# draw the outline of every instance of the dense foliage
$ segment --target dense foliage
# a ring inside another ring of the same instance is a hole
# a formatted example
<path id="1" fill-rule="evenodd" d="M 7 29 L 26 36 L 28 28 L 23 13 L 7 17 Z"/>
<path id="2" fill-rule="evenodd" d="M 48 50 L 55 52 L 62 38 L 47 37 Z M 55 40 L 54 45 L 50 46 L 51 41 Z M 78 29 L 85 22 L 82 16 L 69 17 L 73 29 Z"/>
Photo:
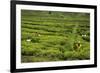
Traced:
<path id="1" fill-rule="evenodd" d="M 24 62 L 35 62 L 52 61 L 57 61 L 74 60 L 83 60 L 90 59 L 90 15 L 88 13 L 84 13 L 66 12 L 60 12 L 46 11 L 42 11 L 26 10 L 22 10 L 21 13 L 21 61 Z"/>

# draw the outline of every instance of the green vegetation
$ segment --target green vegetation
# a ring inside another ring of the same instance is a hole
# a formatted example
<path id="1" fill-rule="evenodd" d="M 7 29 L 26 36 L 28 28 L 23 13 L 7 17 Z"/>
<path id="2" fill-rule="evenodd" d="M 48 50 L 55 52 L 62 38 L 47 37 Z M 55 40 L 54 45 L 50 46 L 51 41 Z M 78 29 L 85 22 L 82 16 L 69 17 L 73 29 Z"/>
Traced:
<path id="1" fill-rule="evenodd" d="M 60 12 L 46 11 L 42 11 L 26 10 L 22 10 L 21 13 L 21 62 L 38 62 L 55 61 L 59 61 L 76 60 L 83 60 L 90 59 L 90 15 L 88 13 L 84 13 L 66 12 Z"/>

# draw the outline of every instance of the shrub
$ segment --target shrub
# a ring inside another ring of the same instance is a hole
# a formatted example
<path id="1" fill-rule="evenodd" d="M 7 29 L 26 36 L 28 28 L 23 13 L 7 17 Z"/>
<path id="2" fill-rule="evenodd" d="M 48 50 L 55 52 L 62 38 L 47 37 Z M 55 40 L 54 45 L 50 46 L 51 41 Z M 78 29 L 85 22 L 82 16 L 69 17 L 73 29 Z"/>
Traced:
<path id="1" fill-rule="evenodd" d="M 30 40 L 34 43 L 38 43 L 40 39 L 38 38 L 40 37 L 32 37 L 32 40 Z"/>
<path id="2" fill-rule="evenodd" d="M 44 56 L 46 56 L 53 59 L 58 58 L 59 60 L 62 56 L 62 53 L 58 50 L 53 49 L 49 49 L 44 52 Z"/>
<path id="3" fill-rule="evenodd" d="M 90 54 L 89 51 L 82 50 L 80 51 L 66 51 L 64 54 L 64 55 L 63 59 L 66 60 L 82 60 L 85 59 L 83 60 L 88 59 L 90 58 Z"/>
<path id="4" fill-rule="evenodd" d="M 89 41 L 88 42 L 90 41 L 90 37 L 88 36 L 84 37 L 83 38 L 82 36 L 83 40 Z"/>

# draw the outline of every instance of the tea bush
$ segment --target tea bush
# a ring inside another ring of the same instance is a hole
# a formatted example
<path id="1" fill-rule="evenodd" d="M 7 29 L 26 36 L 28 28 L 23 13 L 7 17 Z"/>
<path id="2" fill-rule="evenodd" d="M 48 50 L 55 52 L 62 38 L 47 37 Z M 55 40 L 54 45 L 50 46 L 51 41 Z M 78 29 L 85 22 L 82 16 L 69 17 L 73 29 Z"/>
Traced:
<path id="1" fill-rule="evenodd" d="M 76 60 L 85 60 L 90 59 L 90 15 L 87 13 L 69 12 L 61 12 L 47 11 L 29 10 L 21 10 L 21 62 L 38 62 L 55 61 L 64 61 L 71 60 L 69 61 Z M 80 42 L 81 47 L 77 50 L 76 51 L 73 47 L 75 42 Z M 86 35 L 87 36 L 82 36 L 82 35 Z"/>

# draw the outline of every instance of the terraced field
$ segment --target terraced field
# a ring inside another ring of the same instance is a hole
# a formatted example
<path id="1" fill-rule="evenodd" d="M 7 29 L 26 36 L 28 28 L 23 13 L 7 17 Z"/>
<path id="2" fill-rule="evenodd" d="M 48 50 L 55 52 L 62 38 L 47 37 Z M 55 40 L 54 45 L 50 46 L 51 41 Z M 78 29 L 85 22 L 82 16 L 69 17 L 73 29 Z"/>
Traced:
<path id="1" fill-rule="evenodd" d="M 90 59 L 90 15 L 88 13 L 84 13 L 66 12 L 60 12 L 46 11 L 42 11 L 26 10 L 22 10 L 21 13 L 21 62 L 38 62 L 55 61 L 59 61 L 76 60 L 83 60 Z"/>

